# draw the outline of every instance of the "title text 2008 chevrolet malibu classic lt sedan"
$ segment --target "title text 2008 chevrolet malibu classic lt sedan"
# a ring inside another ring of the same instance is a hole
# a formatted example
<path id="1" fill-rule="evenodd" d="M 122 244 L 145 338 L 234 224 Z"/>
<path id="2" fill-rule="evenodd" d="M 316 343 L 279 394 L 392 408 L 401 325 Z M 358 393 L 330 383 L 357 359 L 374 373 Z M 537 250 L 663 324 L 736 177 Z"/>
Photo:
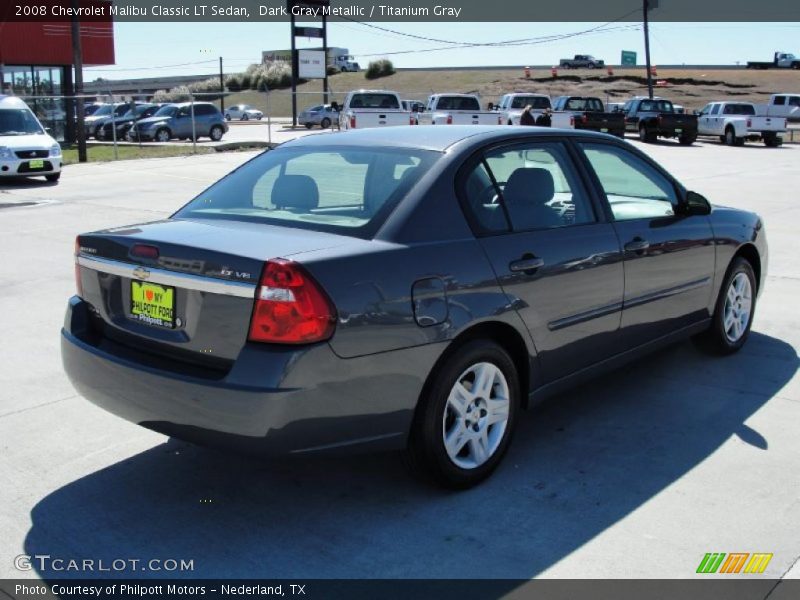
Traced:
<path id="1" fill-rule="evenodd" d="M 711 206 L 630 145 L 606 135 L 545 128 L 450 127 L 367 130 L 305 137 L 258 156 L 220 180 L 166 220 L 80 235 L 76 242 L 77 294 L 69 302 L 62 335 L 63 362 L 76 389 L 92 402 L 132 422 L 186 440 L 256 452 L 279 453 L 406 448 L 414 468 L 449 487 L 467 487 L 487 477 L 503 458 L 522 408 L 573 383 L 687 335 L 703 335 L 708 346 L 724 353 L 737 351 L 747 340 L 756 300 L 766 275 L 767 247 L 761 219 L 752 213 Z"/>

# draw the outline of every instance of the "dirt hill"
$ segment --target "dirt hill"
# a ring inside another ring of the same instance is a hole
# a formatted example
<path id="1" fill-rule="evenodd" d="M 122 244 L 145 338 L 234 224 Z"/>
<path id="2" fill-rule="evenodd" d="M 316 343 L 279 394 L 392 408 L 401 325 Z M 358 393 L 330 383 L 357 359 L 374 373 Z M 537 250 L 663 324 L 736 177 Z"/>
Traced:
<path id="1" fill-rule="evenodd" d="M 621 102 L 633 95 L 646 94 L 646 82 L 644 69 L 615 69 L 612 77 L 603 70 L 560 70 L 554 79 L 548 71 L 533 71 L 529 80 L 525 78 L 522 69 L 518 71 L 490 69 L 470 71 L 456 70 L 414 71 L 400 71 L 392 76 L 370 81 L 365 78 L 363 73 L 344 73 L 329 78 L 332 99 L 341 101 L 348 90 L 362 88 L 397 90 L 404 98 L 424 100 L 433 92 L 463 92 L 480 94 L 483 103 L 496 102 L 505 92 L 526 91 L 548 94 L 552 97 L 568 94 L 597 96 L 607 102 Z M 766 102 L 770 93 L 783 92 L 800 93 L 800 72 L 788 70 L 751 71 L 743 69 L 731 70 L 703 70 L 687 68 L 679 70 L 660 70 L 655 78 L 659 82 L 654 93 L 691 109 L 701 109 L 708 101 L 730 99 L 761 103 Z M 278 117 L 291 116 L 291 97 L 288 90 L 277 90 L 270 93 L 268 102 L 265 93 L 245 92 L 230 97 L 228 103 L 249 103 Z M 312 81 L 298 87 L 298 109 L 321 103 L 322 81 Z"/>

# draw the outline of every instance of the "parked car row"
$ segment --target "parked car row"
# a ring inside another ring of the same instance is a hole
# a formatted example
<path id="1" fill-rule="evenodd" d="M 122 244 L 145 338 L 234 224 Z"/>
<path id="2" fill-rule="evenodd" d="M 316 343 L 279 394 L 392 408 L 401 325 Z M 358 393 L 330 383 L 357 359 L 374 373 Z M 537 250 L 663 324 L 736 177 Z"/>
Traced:
<path id="1" fill-rule="evenodd" d="M 690 111 L 662 97 L 636 96 L 623 103 L 604 103 L 600 98 L 588 96 L 561 96 L 552 100 L 548 95 L 525 92 L 506 93 L 496 105 L 490 102 L 484 111 L 476 94 L 442 93 L 431 95 L 421 111 L 414 101 L 402 99 L 396 92 L 384 90 L 354 90 L 347 95 L 342 106 L 334 105 L 341 130 L 404 125 L 520 125 L 525 111 L 527 124 L 559 128 L 588 130 L 624 137 L 626 132 L 636 133 L 641 141 L 651 143 L 661 138 L 673 139 L 684 145 L 692 145 L 699 136 L 716 137 L 729 145 L 740 145 L 747 141 L 762 141 L 768 147 L 778 147 L 787 128 L 787 116 L 800 112 L 800 94 L 773 94 L 768 104 L 760 105 L 743 102 L 712 102 L 701 111 Z M 317 111 L 325 107 L 315 107 L 303 113 L 301 122 L 309 127 L 320 123 Z M 333 119 L 325 122 L 326 128 Z M 317 120 L 309 120 L 312 114 Z"/>
<path id="2" fill-rule="evenodd" d="M 164 142 L 174 139 L 186 139 L 208 137 L 214 141 L 219 141 L 228 130 L 226 120 L 230 111 L 238 115 L 239 107 L 230 107 L 224 117 L 218 108 L 210 102 L 180 103 L 171 103 L 163 104 L 136 102 L 130 103 L 121 102 L 110 104 L 92 104 L 86 106 L 85 133 L 87 138 L 93 137 L 99 140 L 140 141 L 155 141 Z M 260 111 L 255 111 L 260 115 L 252 118 L 262 118 Z M 243 120 L 248 120 L 243 116 L 238 116 Z"/>

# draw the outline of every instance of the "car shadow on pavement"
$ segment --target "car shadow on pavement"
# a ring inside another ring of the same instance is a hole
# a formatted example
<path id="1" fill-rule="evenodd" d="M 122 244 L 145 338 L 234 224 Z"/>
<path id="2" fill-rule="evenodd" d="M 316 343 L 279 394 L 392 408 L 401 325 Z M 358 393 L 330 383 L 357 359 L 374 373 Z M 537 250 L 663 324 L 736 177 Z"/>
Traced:
<path id="1" fill-rule="evenodd" d="M 707 357 L 686 341 L 550 401 L 524 414 L 508 456 L 494 476 L 479 487 L 461 493 L 438 490 L 409 478 L 398 455 L 281 459 L 265 462 L 204 449 L 172 440 L 70 483 L 43 498 L 31 511 L 32 526 L 25 540 L 25 553 L 65 558 L 121 559 L 192 559 L 193 572 L 140 571 L 141 567 L 116 574 L 136 577 L 267 578 L 529 578 L 539 574 L 647 502 L 707 458 L 734 436 L 759 452 L 770 452 L 770 440 L 744 423 L 794 377 L 799 363 L 795 349 L 786 342 L 754 332 L 742 353 L 726 358 Z M 91 573 L 38 571 L 41 578 L 92 577 Z M 685 498 L 687 512 L 699 499 Z"/>

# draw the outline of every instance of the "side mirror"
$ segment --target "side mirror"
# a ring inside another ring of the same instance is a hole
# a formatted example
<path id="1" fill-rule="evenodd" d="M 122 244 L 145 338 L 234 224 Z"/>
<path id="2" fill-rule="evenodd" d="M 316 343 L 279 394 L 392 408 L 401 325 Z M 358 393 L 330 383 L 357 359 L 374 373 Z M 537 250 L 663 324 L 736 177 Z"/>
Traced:
<path id="1" fill-rule="evenodd" d="M 685 198 L 684 205 L 684 213 L 688 216 L 698 216 L 709 215 L 711 212 L 711 205 L 705 197 L 696 192 L 688 191 Z"/>
<path id="2" fill-rule="evenodd" d="M 49 134 L 50 136 L 52 133 L 52 128 L 50 127 L 45 127 L 44 129 L 45 133 Z"/>
<path id="3" fill-rule="evenodd" d="M 495 107 L 493 103 L 491 102 L 489 102 L 487 108 L 488 111 L 493 111 Z"/>

